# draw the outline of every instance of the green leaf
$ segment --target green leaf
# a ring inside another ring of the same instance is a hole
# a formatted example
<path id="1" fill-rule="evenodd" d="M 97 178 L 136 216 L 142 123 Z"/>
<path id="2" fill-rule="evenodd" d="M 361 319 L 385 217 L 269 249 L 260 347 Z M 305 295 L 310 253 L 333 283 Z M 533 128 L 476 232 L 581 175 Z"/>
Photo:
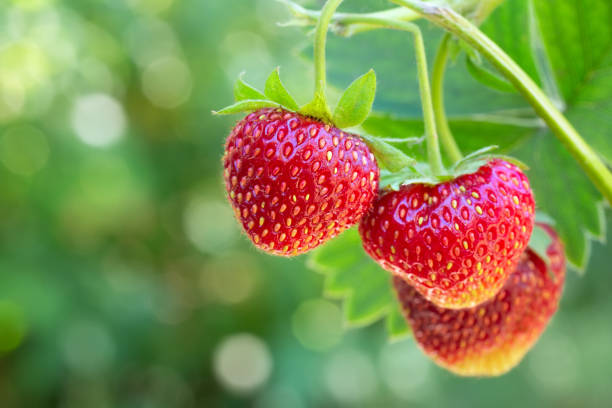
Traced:
<path id="1" fill-rule="evenodd" d="M 465 60 L 468 71 L 472 76 L 482 84 L 496 90 L 509 93 L 516 92 L 516 90 L 512 84 L 492 71 L 483 66 L 482 62 L 475 62 L 470 56 L 466 56 Z"/>
<path id="2" fill-rule="evenodd" d="M 538 209 L 543 211 L 550 215 L 555 221 L 557 231 L 565 245 L 568 260 L 579 269 L 584 269 L 590 250 L 590 243 L 587 237 L 587 232 L 594 237 L 602 239 L 604 234 L 603 210 L 601 206 L 601 196 L 582 171 L 573 158 L 548 130 L 534 139 L 517 151 L 518 157 L 530 165 L 531 169 L 526 173 L 529 178 L 531 186 L 534 191 Z"/>
<path id="3" fill-rule="evenodd" d="M 242 80 L 243 74 L 241 74 L 235 84 L 234 89 L 234 94 L 236 102 L 247 100 L 265 100 L 266 98 L 264 94 Z"/>
<path id="4" fill-rule="evenodd" d="M 541 37 L 567 108 L 567 116 L 581 134 L 602 156 L 608 164 L 612 164 L 612 143 L 610 143 L 610 117 L 612 113 L 612 24 L 612 3 L 608 0 L 557 0 L 553 2 L 539 1 L 534 2 Z M 559 22 L 563 22 L 563 30 L 559 29 Z"/>
<path id="5" fill-rule="evenodd" d="M 475 151 L 492 144 L 499 146 L 499 151 L 507 153 L 511 151 L 533 133 L 533 127 L 522 124 L 522 120 L 508 116 L 500 116 L 478 115 L 476 119 L 464 118 L 451 119 L 450 127 L 461 150 L 465 152 Z M 374 136 L 383 137 L 387 140 L 394 139 L 400 139 L 422 135 L 424 131 L 423 121 L 419 119 L 410 119 L 378 114 L 374 114 L 361 126 L 367 133 Z M 427 162 L 426 150 L 424 144 L 397 144 L 396 146 L 406 153 L 420 162 Z M 497 119 L 498 123 L 492 122 Z"/>
<path id="6" fill-rule="evenodd" d="M 542 260 L 548 264 L 549 258 L 547 254 L 547 248 L 552 244 L 552 239 L 548 232 L 543 229 L 536 224 L 533 229 L 532 235 L 531 235 L 529 243 L 529 248 L 535 252 Z"/>
<path id="7" fill-rule="evenodd" d="M 564 99 L 565 113 L 584 138 L 599 152 L 608 163 L 612 165 L 612 144 L 609 136 L 612 111 L 612 25 L 612 3 L 607 0 L 575 0 L 533 1 L 536 19 L 530 25 L 529 0 L 507 0 L 482 24 L 482 29 L 510 55 L 522 68 L 554 97 L 554 91 L 557 86 Z M 600 195 L 556 138 L 533 118 L 533 112 L 518 95 L 500 93 L 481 85 L 469 74 L 464 64 L 449 65 L 445 84 L 445 100 L 451 120 L 451 128 L 462 151 L 471 151 L 496 143 L 504 154 L 516 152 L 519 159 L 531 168 L 528 172 L 539 208 L 553 217 L 560 235 L 565 244 L 568 260 L 580 269 L 586 266 L 592 236 L 601 240 L 605 236 Z M 348 39 L 331 40 L 328 62 L 330 83 L 341 83 L 357 69 L 373 65 L 379 79 L 379 88 L 374 109 L 404 116 L 402 121 L 388 116 L 370 117 L 362 126 L 370 135 L 402 138 L 422 135 L 422 120 L 412 118 L 421 116 L 418 88 L 410 47 L 402 44 L 411 41 L 402 33 L 376 31 Z M 420 161 L 426 160 L 424 149 L 420 146 L 395 145 L 410 156 Z M 426 27 L 425 34 L 429 49 L 434 49 L 439 34 Z M 534 49 L 538 42 L 530 34 L 531 30 L 540 35 L 544 50 Z M 554 75 L 552 79 L 546 69 L 547 61 Z M 407 51 L 398 57 L 396 50 L 401 48 Z M 372 50 L 366 57 L 362 49 Z M 542 62 L 542 56 L 547 57 L 551 60 Z M 514 114 L 525 111 L 528 116 Z"/>
<path id="8" fill-rule="evenodd" d="M 387 318 L 387 326 L 394 330 L 389 334 L 394 336 L 407 333 L 401 328 L 396 315 L 398 306 L 392 286 L 390 274 L 378 266 L 363 250 L 358 230 L 354 228 L 347 231 L 313 252 L 309 259 L 309 265 L 317 271 L 325 275 L 324 292 L 327 296 L 344 300 L 343 310 L 346 321 L 349 326 L 365 326 L 383 318 Z"/>
<path id="9" fill-rule="evenodd" d="M 280 79 L 279 72 L 279 68 L 276 68 L 270 75 L 266 81 L 265 88 L 264 92 L 266 97 L 275 102 L 276 102 L 284 107 L 293 111 L 297 111 L 299 108 L 297 104 L 293 98 L 283 85 Z"/>
<path id="10" fill-rule="evenodd" d="M 346 128 L 356 126 L 362 123 L 367 118 L 371 111 L 375 96 L 376 90 L 376 76 L 374 71 L 370 70 L 365 74 L 354 81 L 344 92 L 340 98 L 333 115 L 333 121 L 338 128 Z"/>
<path id="11" fill-rule="evenodd" d="M 213 111 L 213 114 L 218 115 L 226 115 L 239 113 L 253 111 L 263 108 L 270 107 L 277 107 L 281 106 L 278 103 L 267 100 L 242 100 L 222 109 L 218 111 Z"/>
<path id="12" fill-rule="evenodd" d="M 411 329 L 402 313 L 401 307 L 398 301 L 396 301 L 396 306 L 392 308 L 386 320 L 386 325 L 389 336 L 392 341 L 400 340 L 410 336 L 411 334 Z"/>
<path id="13" fill-rule="evenodd" d="M 415 117 L 422 116 L 412 37 L 410 33 L 381 30 L 376 30 L 347 38 L 330 35 L 327 44 L 328 80 L 330 85 L 340 86 L 353 80 L 355 72 L 364 72 L 372 68 L 376 72 L 377 82 L 377 94 L 373 107 L 375 111 L 404 116 Z M 450 66 L 445 86 L 448 100 L 456 102 L 449 106 L 449 114 L 466 114 L 476 112 L 490 112 L 505 109 L 523 108 L 528 106 L 521 96 L 514 94 L 502 94 L 481 85 L 471 76 L 463 64 Z M 421 24 L 428 54 L 432 58 L 443 32 L 431 25 Z M 302 52 L 305 58 L 310 59 L 312 54 L 312 48 L 306 48 Z M 496 11 L 490 18 L 495 18 Z"/>
<path id="14" fill-rule="evenodd" d="M 373 153 L 377 160 L 378 164 L 393 172 L 402 170 L 406 168 L 414 166 L 416 164 L 416 160 L 410 157 L 399 149 L 379 138 L 370 136 L 366 134 L 360 134 L 360 136 L 368 146 L 371 152 Z"/>

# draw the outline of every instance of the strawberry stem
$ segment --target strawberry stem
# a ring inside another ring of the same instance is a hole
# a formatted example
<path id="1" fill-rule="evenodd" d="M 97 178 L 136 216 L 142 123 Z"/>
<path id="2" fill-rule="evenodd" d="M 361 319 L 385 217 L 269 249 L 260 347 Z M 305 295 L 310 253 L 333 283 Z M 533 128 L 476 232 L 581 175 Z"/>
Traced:
<path id="1" fill-rule="evenodd" d="M 495 66 L 516 88 L 534 108 L 556 136 L 565 146 L 608 202 L 612 204 L 612 174 L 597 154 L 581 136 L 567 119 L 557 108 L 554 104 L 529 76 L 525 73 L 517 63 L 510 57 L 493 41 L 469 21 L 448 7 L 441 6 L 417 0 L 392 0 L 393 2 L 406 7 L 419 13 L 428 20 L 452 33 L 477 50 Z"/>
<path id="2" fill-rule="evenodd" d="M 388 17 L 384 12 L 365 14 L 349 14 L 334 18 L 340 27 L 339 31 L 342 35 L 349 36 L 357 33 L 379 28 L 387 28 L 411 32 L 414 36 L 417 67 L 425 129 L 425 135 L 427 143 L 428 159 L 433 176 L 438 177 L 443 176 L 445 172 L 442 162 L 438 137 L 436 129 L 436 121 L 430 85 L 425 47 L 421 30 L 416 24 Z M 333 11 L 326 17 L 324 16 L 325 10 L 332 0 L 325 4 L 317 28 L 317 37 L 320 33 L 322 22 L 327 19 L 326 28 L 333 15 Z M 319 72 L 317 78 L 324 80 L 325 71 L 324 66 L 324 51 L 315 65 L 320 68 L 321 56 L 323 60 L 323 71 Z M 301 109 L 301 113 L 316 101 L 316 93 L 315 100 Z M 413 19 L 413 16 L 402 16 L 408 19 Z M 326 30 L 321 36 L 324 40 Z M 315 48 L 315 59 L 318 52 Z"/>
<path id="3" fill-rule="evenodd" d="M 442 163 L 433 105 L 427 65 L 427 58 L 422 33 L 420 29 L 417 25 L 410 23 L 404 23 L 405 28 L 414 34 L 416 59 L 424 122 L 427 145 L 428 160 L 431 167 L 432 175 L 437 176 L 442 175 L 444 170 Z"/>
<path id="4" fill-rule="evenodd" d="M 343 0 L 328 0 L 323 7 L 315 29 L 314 42 L 315 89 L 313 100 L 300 109 L 300 113 L 315 117 L 326 122 L 332 122 L 332 115 L 326 97 L 326 43 L 328 28 L 335 11 Z"/>
<path id="5" fill-rule="evenodd" d="M 434 63 L 432 74 L 432 92 L 434 111 L 436 122 L 440 137 L 441 142 L 443 147 L 453 163 L 455 163 L 462 159 L 462 154 L 453 136 L 447 118 L 444 103 L 444 77 L 449 54 L 449 48 L 451 36 L 447 32 L 442 39 L 438 49 Z"/>

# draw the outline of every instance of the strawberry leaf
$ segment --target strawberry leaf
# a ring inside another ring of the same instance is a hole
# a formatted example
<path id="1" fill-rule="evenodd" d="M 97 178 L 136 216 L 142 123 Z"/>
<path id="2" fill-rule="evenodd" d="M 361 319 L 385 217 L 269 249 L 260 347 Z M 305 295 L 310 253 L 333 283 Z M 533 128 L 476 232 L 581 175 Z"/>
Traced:
<path id="1" fill-rule="evenodd" d="M 394 341 L 403 339 L 411 335 L 411 329 L 408 324 L 402 312 L 400 304 L 396 300 L 396 306 L 392 308 L 386 320 L 386 325 L 390 340 Z"/>
<path id="2" fill-rule="evenodd" d="M 547 254 L 547 248 L 552 244 L 552 239 L 548 232 L 543 229 L 536 224 L 533 229 L 533 231 L 529 243 L 529 248 L 535 252 L 544 262 L 548 264 L 549 258 Z"/>
<path id="3" fill-rule="evenodd" d="M 366 120 L 371 111 L 375 96 L 376 90 L 376 75 L 372 69 L 365 74 L 357 79 L 349 85 L 340 98 L 333 115 L 333 122 L 340 128 L 346 128 L 356 126 L 362 123 Z"/>
<path id="4" fill-rule="evenodd" d="M 242 100 L 218 111 L 213 111 L 213 114 L 218 115 L 226 115 L 246 112 L 253 111 L 263 108 L 270 107 L 279 107 L 280 105 L 275 102 L 267 100 Z"/>
<path id="5" fill-rule="evenodd" d="M 612 26 L 608 23 L 612 17 L 612 3 L 608 0 L 589 0 L 587 4 L 580 0 L 533 1 L 534 19 L 530 21 L 529 0 L 507 0 L 480 27 L 513 58 L 545 91 L 558 104 L 586 141 L 596 149 L 608 163 L 612 165 L 612 145 L 609 141 L 609 117 L 612 110 Z M 533 111 L 518 94 L 504 94 L 482 85 L 471 76 L 464 64 L 449 64 L 445 84 L 445 100 L 453 132 L 462 152 L 468 152 L 496 143 L 504 154 L 512 153 L 529 166 L 528 175 L 535 194 L 538 208 L 553 217 L 558 232 L 565 245 L 568 261 L 583 270 L 588 259 L 591 238 L 603 239 L 606 233 L 603 219 L 602 198 L 566 150 L 535 116 Z M 339 84 L 351 77 L 354 70 L 374 67 L 380 80 L 374 108 L 378 111 L 417 118 L 421 115 L 417 80 L 415 71 L 410 49 L 398 57 L 397 49 L 406 49 L 405 33 L 394 33 L 380 30 L 347 39 L 330 37 L 328 44 L 328 73 L 331 83 Z M 407 118 L 400 123 L 389 116 L 371 117 L 362 126 L 370 135 L 401 138 L 423 135 L 422 120 Z M 420 161 L 425 161 L 425 153 L 421 146 L 395 146 Z M 435 49 L 441 31 L 425 28 L 424 33 L 428 49 Z M 561 20 L 565 29 L 559 30 Z M 367 56 L 362 52 L 368 48 Z"/>
<path id="6" fill-rule="evenodd" d="M 282 83 L 280 79 L 278 66 L 270 75 L 266 81 L 264 94 L 267 98 L 275 102 L 288 109 L 296 112 L 299 108 L 297 104 L 294 99 L 286 89 Z"/>
<path id="7" fill-rule="evenodd" d="M 236 102 L 247 100 L 265 100 L 266 98 L 264 94 L 242 80 L 243 74 L 241 74 L 235 84 L 234 89 L 234 94 Z"/>
<path id="8" fill-rule="evenodd" d="M 392 289 L 390 274 L 382 269 L 364 252 L 358 232 L 354 227 L 313 252 L 309 259 L 310 266 L 317 271 L 325 275 L 324 286 L 325 295 L 334 298 L 344 299 L 343 309 L 346 322 L 350 327 L 367 325 L 385 317 L 392 337 L 408 334 L 407 328 L 398 321 L 399 306 Z"/>

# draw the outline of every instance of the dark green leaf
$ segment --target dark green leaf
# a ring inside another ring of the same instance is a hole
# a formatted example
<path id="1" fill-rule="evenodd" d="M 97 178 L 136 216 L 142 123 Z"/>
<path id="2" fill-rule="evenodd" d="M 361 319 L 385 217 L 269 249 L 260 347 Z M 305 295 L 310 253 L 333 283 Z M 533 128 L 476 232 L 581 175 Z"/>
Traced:
<path id="1" fill-rule="evenodd" d="M 394 330 L 389 334 L 394 337 L 405 333 L 397 319 L 397 311 L 398 307 L 392 287 L 390 274 L 378 266 L 363 250 L 359 234 L 356 229 L 351 229 L 313 252 L 309 259 L 309 263 L 312 268 L 325 275 L 324 291 L 327 296 L 344 299 L 344 315 L 349 326 L 363 326 L 369 324 L 386 316 L 388 326 Z"/>
<path id="2" fill-rule="evenodd" d="M 612 165 L 612 143 L 610 143 L 610 118 L 612 114 L 612 24 L 612 3 L 608 0 L 559 0 L 554 2 L 538 1 L 534 3 L 542 40 L 567 108 L 567 116 L 582 135 L 602 156 L 608 163 Z M 559 29 L 560 20 L 565 28 Z"/>
<path id="3" fill-rule="evenodd" d="M 587 232 L 593 236 L 601 239 L 605 233 L 603 219 L 603 211 L 601 207 L 601 196 L 582 171 L 573 158 L 548 130 L 539 136 L 533 138 L 530 142 L 517 151 L 517 156 L 531 166 L 527 174 L 535 194 L 537 207 L 551 216 L 555 221 L 557 231 L 565 245 L 568 260 L 580 269 L 584 268 L 588 259 L 590 242 L 587 238 Z"/>
<path id="4" fill-rule="evenodd" d="M 451 129 L 462 151 L 467 152 L 474 151 L 493 144 L 499 146 L 499 152 L 509 152 L 534 132 L 533 128 L 511 123 L 521 121 L 511 117 L 496 117 L 495 120 L 504 121 L 508 123 L 496 123 L 484 121 L 487 117 L 483 115 L 483 119 L 451 119 L 450 124 Z M 419 119 L 402 119 L 378 114 L 374 114 L 361 126 L 368 134 L 389 139 L 402 139 L 408 137 L 416 137 L 422 135 L 424 131 L 423 122 Z M 419 145 L 397 144 L 396 146 L 420 162 L 427 161 L 426 152 L 424 144 Z"/>
<path id="5" fill-rule="evenodd" d="M 536 224 L 533 229 L 533 231 L 529 243 L 529 248 L 535 252 L 538 256 L 548 264 L 549 259 L 547 254 L 547 250 L 551 243 L 552 243 L 552 239 L 548 232 L 541 228 Z"/>
<path id="6" fill-rule="evenodd" d="M 399 302 L 396 301 L 396 305 L 391 310 L 386 320 L 386 324 L 387 330 L 391 340 L 400 340 L 406 337 L 409 337 L 411 333 L 411 329 L 408 324 L 402 312 L 400 307 Z"/>
<path id="7" fill-rule="evenodd" d="M 375 96 L 376 90 L 376 75 L 372 69 L 365 74 L 354 81 L 343 93 L 337 105 L 333 115 L 333 121 L 338 128 L 346 128 L 356 126 L 362 123 L 367 118 L 371 111 Z"/>
<path id="8" fill-rule="evenodd" d="M 244 100 L 265 100 L 266 98 L 264 94 L 242 80 L 242 73 L 235 84 L 234 89 L 234 94 L 236 102 Z"/>
<path id="9" fill-rule="evenodd" d="M 278 103 L 284 107 L 293 111 L 297 111 L 299 108 L 297 104 L 293 98 L 283 85 L 280 79 L 279 72 L 279 68 L 276 68 L 270 75 L 266 81 L 265 88 L 265 96 L 271 100 Z"/>

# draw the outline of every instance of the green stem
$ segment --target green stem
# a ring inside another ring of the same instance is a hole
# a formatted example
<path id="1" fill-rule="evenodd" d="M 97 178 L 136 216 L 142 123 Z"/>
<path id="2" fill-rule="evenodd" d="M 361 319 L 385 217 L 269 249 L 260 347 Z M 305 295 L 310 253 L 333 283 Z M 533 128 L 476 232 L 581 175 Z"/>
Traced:
<path id="1" fill-rule="evenodd" d="M 358 32 L 370 30 L 376 28 L 387 28 L 411 32 L 414 36 L 415 50 L 419 85 L 424 119 L 425 133 L 427 144 L 428 159 L 432 172 L 434 176 L 441 176 L 444 172 L 444 168 L 442 162 L 434 112 L 427 63 L 427 58 L 422 33 L 420 29 L 416 24 L 368 15 L 362 15 L 359 17 L 353 15 L 350 23 L 342 21 L 342 24 L 346 24 L 352 30 L 345 32 L 345 35 L 350 35 Z"/>
<path id="2" fill-rule="evenodd" d="M 435 58 L 432 74 L 432 94 L 435 117 L 442 145 L 449 156 L 452 162 L 456 162 L 462 159 L 462 154 L 453 136 L 447 119 L 444 102 L 444 77 L 449 54 L 449 47 L 451 38 L 450 34 L 445 34 L 441 42 Z"/>
<path id="3" fill-rule="evenodd" d="M 326 43 L 328 28 L 335 11 L 343 0 L 328 0 L 321 11 L 316 27 L 314 41 L 315 88 L 314 97 L 312 101 L 300 110 L 303 113 L 331 122 L 332 115 L 327 102 L 326 93 Z"/>
<path id="4" fill-rule="evenodd" d="M 388 18 L 386 13 L 380 13 L 340 15 L 335 15 L 334 22 L 344 29 L 341 34 L 348 36 L 360 32 L 367 31 L 378 28 L 387 28 L 411 32 L 414 36 L 415 42 L 415 49 L 420 90 L 424 120 L 428 157 L 431 169 L 434 176 L 440 176 L 444 174 L 444 169 L 441 158 L 439 142 L 436 127 L 436 118 L 435 118 L 427 65 L 427 58 L 422 34 L 420 28 L 415 24 L 405 21 L 400 21 L 392 18 Z M 323 20 L 323 10 L 319 22 Z"/>
<path id="5" fill-rule="evenodd" d="M 571 124 L 537 85 L 500 47 L 466 19 L 449 8 L 442 7 L 416 0 L 391 0 L 398 4 L 409 8 L 419 13 L 427 19 L 452 33 L 476 49 L 492 63 L 519 91 L 526 99 L 573 156 L 591 180 L 608 202 L 612 204 L 612 174 L 593 149 L 582 138 Z"/>
<path id="6" fill-rule="evenodd" d="M 415 47 L 418 75 L 422 105 L 427 145 L 428 159 L 434 176 L 440 176 L 443 172 L 443 167 L 441 157 L 438 137 L 436 129 L 436 123 L 428 73 L 426 52 L 422 34 L 418 26 L 408 23 L 404 24 L 413 26 L 412 30 L 415 38 Z"/>
<path id="7" fill-rule="evenodd" d="M 400 21 L 412 21 L 421 18 L 420 14 L 404 7 L 399 7 L 377 12 L 367 13 L 334 13 L 332 22 L 336 22 L 340 21 L 344 24 L 361 23 L 363 18 L 375 18 Z M 297 18 L 299 23 L 307 22 L 305 23 L 316 25 L 322 15 L 321 11 L 307 9 L 289 0 L 277 0 L 280 2 L 286 4 Z"/>

